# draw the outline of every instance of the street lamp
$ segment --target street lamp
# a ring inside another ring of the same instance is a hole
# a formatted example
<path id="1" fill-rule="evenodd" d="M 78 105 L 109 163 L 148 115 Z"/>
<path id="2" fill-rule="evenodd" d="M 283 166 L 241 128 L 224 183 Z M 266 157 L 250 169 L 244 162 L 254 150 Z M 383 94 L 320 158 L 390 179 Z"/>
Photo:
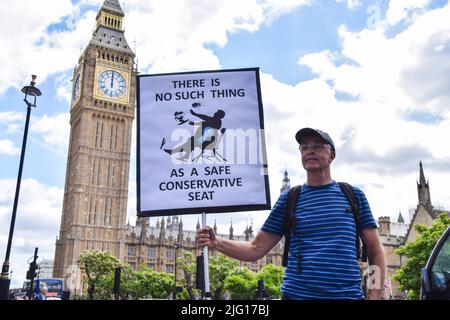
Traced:
<path id="1" fill-rule="evenodd" d="M 173 300 L 176 300 L 177 288 L 177 253 L 179 246 L 179 244 L 175 242 L 174 245 L 175 256 L 174 273 L 175 271 L 174 278 L 174 287 L 173 296 Z"/>
<path id="2" fill-rule="evenodd" d="M 27 112 L 22 147 L 21 154 L 14 201 L 7 247 L 5 258 L 2 268 L 2 272 L 0 278 L 0 300 L 9 300 L 9 295 L 10 280 L 9 275 L 9 261 L 15 222 L 20 189 L 24 159 L 26 147 L 28 130 L 31 111 L 31 107 L 36 107 L 36 98 L 42 94 L 40 90 L 35 85 L 36 75 L 32 75 L 32 80 L 29 86 L 23 87 L 21 91 L 25 94 L 24 101 L 27 105 Z M 28 101 L 28 96 L 34 97 L 33 102 Z"/>

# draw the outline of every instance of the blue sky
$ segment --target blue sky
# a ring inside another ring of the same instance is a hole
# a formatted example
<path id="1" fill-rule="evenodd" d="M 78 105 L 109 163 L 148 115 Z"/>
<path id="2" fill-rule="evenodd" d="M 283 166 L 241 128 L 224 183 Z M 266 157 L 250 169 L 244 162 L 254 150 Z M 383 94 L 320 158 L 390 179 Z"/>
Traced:
<path id="1" fill-rule="evenodd" d="M 418 177 L 419 161 L 423 161 L 426 175 L 430 182 L 433 204 L 450 209 L 450 195 L 446 190 L 450 175 L 450 145 L 444 137 L 450 136 L 450 14 L 449 1 L 413 0 L 380 1 L 336 0 L 274 0 L 204 1 L 176 0 L 170 1 L 128 0 L 125 4 L 125 37 L 136 51 L 141 73 L 152 73 L 260 67 L 262 91 L 268 142 L 269 168 L 272 204 L 277 199 L 284 169 L 288 169 L 292 184 L 304 183 L 305 178 L 293 138 L 298 128 L 308 126 L 320 128 L 330 133 L 337 145 L 337 158 L 333 166 L 333 178 L 360 186 L 366 193 L 375 217 L 386 216 L 396 219 L 399 211 L 408 219 L 408 211 L 417 205 L 416 181 Z M 14 285 L 20 284 L 25 275 L 26 261 L 38 246 L 43 258 L 53 258 L 55 240 L 58 234 L 64 189 L 69 131 L 69 109 L 72 73 L 81 51 L 89 42 L 102 0 L 44 0 L 40 1 L 25 0 L 1 5 L 0 38 L 2 44 L 0 86 L 0 252 L 3 263 L 12 208 L 26 109 L 20 89 L 29 83 L 32 73 L 37 75 L 37 86 L 44 92 L 32 114 L 11 261 Z M 248 214 L 210 215 L 209 222 L 217 221 L 219 232 L 227 233 L 231 219 L 236 234 L 242 233 L 247 224 L 253 222 L 257 230 L 269 212 L 256 212 Z M 134 224 L 135 210 L 135 147 L 133 147 L 130 177 L 128 219 Z M 187 228 L 194 228 L 198 216 L 183 217 Z"/>

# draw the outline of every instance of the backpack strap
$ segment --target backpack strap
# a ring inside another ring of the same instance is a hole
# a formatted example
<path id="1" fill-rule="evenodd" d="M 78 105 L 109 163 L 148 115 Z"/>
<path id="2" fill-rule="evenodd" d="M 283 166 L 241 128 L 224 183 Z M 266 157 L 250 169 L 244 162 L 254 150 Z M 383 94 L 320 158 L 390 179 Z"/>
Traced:
<path id="1" fill-rule="evenodd" d="M 301 185 L 293 186 L 288 192 L 287 203 L 287 214 L 286 225 L 285 242 L 283 255 L 282 262 L 282 266 L 287 267 L 291 234 L 291 230 L 295 228 L 295 209 L 297 201 L 300 195 Z"/>
<path id="2" fill-rule="evenodd" d="M 356 232 L 355 239 L 355 243 L 357 255 L 357 260 L 361 259 L 363 262 L 367 262 L 367 251 L 364 242 L 360 240 L 361 236 L 361 228 L 359 216 L 359 207 L 352 186 L 345 182 L 338 182 L 340 188 L 350 205 L 349 212 L 352 212 L 355 223 Z M 287 267 L 291 234 L 291 230 L 295 229 L 295 209 L 300 193 L 302 185 L 292 187 L 288 192 L 287 205 L 287 214 L 286 225 L 285 242 L 282 263 L 282 267 Z M 361 241 L 362 243 L 362 251 L 361 248 Z"/>
<path id="3" fill-rule="evenodd" d="M 359 261 L 360 257 L 362 261 L 365 262 L 367 261 L 367 251 L 364 242 L 359 239 L 362 237 L 361 228 L 359 216 L 359 207 L 353 189 L 351 185 L 345 182 L 339 182 L 340 189 L 346 197 L 350 205 L 350 209 L 353 215 L 356 231 L 355 242 L 357 253 L 357 258 Z M 361 241 L 362 243 L 362 253 L 361 250 Z"/>

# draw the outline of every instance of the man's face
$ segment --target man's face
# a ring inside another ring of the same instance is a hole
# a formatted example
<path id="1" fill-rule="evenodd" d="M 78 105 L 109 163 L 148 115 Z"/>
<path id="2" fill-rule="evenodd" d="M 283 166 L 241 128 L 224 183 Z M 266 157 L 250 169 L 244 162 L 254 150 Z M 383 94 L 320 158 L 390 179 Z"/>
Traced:
<path id="1" fill-rule="evenodd" d="M 329 145 L 325 144 L 321 138 L 314 136 L 306 136 L 303 140 L 299 147 L 300 149 L 302 160 L 302 165 L 306 171 L 317 170 L 321 170 L 329 167 L 331 163 L 335 156 L 335 153 L 331 149 Z"/>

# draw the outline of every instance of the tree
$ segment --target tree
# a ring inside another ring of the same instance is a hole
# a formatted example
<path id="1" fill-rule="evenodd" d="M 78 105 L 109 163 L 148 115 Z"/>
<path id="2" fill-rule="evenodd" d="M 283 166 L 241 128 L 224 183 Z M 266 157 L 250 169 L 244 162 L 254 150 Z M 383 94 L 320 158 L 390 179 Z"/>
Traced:
<path id="1" fill-rule="evenodd" d="M 418 299 L 420 294 L 421 280 L 421 269 L 425 267 L 429 257 L 434 247 L 441 236 L 450 224 L 450 218 L 448 213 L 441 213 L 429 228 L 418 224 L 413 226 L 419 234 L 416 240 L 404 246 L 399 247 L 394 253 L 407 258 L 406 263 L 394 273 L 394 280 L 398 281 L 402 290 L 408 290 L 408 296 L 412 299 Z"/>
<path id="2" fill-rule="evenodd" d="M 243 267 L 238 269 L 235 273 L 230 275 L 226 278 L 224 286 L 224 290 L 230 293 L 231 299 L 236 300 L 250 300 L 255 298 L 255 294 L 257 286 L 257 282 L 256 273 L 252 272 L 247 267 Z"/>
<path id="3" fill-rule="evenodd" d="M 87 291 L 89 299 L 93 301 L 96 291 L 97 287 L 103 285 L 108 276 L 114 275 L 114 270 L 121 265 L 120 261 L 115 257 L 108 252 L 92 251 L 84 251 L 79 257 L 77 263 L 83 273 L 83 281 L 87 284 L 88 288 Z"/>
<path id="4" fill-rule="evenodd" d="M 272 264 L 267 264 L 257 275 L 257 280 L 264 280 L 264 287 L 269 296 L 273 299 L 276 298 L 281 298 L 281 285 L 284 272 L 283 267 Z"/>
<path id="5" fill-rule="evenodd" d="M 161 298 L 166 299 L 171 295 L 174 285 L 174 279 L 173 274 L 168 273 L 164 272 L 154 272 L 152 269 L 147 269 L 148 275 L 146 278 L 146 284 L 149 289 L 149 294 L 154 298 Z"/>
<path id="6" fill-rule="evenodd" d="M 211 291 L 214 293 L 214 300 L 219 300 L 223 298 L 225 281 L 227 277 L 233 274 L 238 270 L 239 266 L 239 261 L 232 259 L 221 254 L 210 258 L 209 262 Z"/>
<path id="7" fill-rule="evenodd" d="M 177 259 L 178 269 L 183 270 L 184 276 L 184 280 L 186 288 L 188 295 L 188 299 L 193 300 L 195 299 L 196 292 L 197 290 L 193 288 L 192 280 L 192 276 L 196 271 L 196 263 L 195 265 L 193 254 L 190 252 L 182 250 L 182 256 Z M 183 298 L 185 297 L 185 293 L 180 293 L 179 296 Z"/>
<path id="8" fill-rule="evenodd" d="M 172 291 L 174 282 L 173 281 L 173 275 L 165 272 L 155 272 L 144 264 L 140 264 L 138 271 L 133 271 L 129 265 L 125 266 L 125 272 L 122 272 L 121 285 L 122 290 L 121 299 L 128 299 L 139 300 L 147 297 L 158 298 L 167 298 Z"/>

